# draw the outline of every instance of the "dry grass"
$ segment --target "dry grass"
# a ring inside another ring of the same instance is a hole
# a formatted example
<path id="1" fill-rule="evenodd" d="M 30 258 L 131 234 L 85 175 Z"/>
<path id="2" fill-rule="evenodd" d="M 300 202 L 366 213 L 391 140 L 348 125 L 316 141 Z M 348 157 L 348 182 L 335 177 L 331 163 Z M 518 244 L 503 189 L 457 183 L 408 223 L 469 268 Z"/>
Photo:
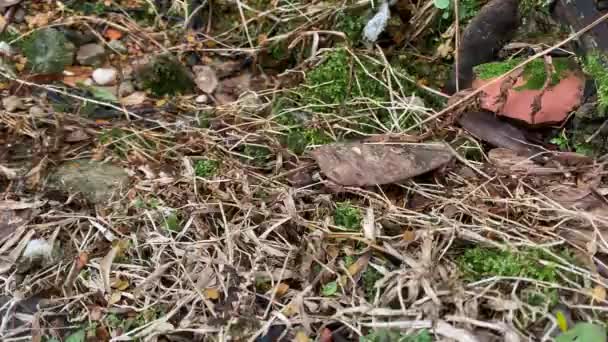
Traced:
<path id="1" fill-rule="evenodd" d="M 87 327 L 101 340 L 104 328 L 115 340 L 204 341 L 252 341 L 268 333 L 272 326 L 284 326 L 285 339 L 319 336 L 326 327 L 352 341 L 378 328 L 396 328 L 407 334 L 427 329 L 438 340 L 470 341 L 480 330 L 492 332 L 502 340 L 541 340 L 545 325 L 556 323 L 551 313 L 555 301 L 567 305 L 578 320 L 604 320 L 606 280 L 596 270 L 608 246 L 601 233 L 608 222 L 602 212 L 577 211 L 552 200 L 546 191 L 557 184 L 575 184 L 579 170 L 544 176 L 504 171 L 485 154 L 481 144 L 454 126 L 439 131 L 435 137 L 451 143 L 460 158 L 441 171 L 396 185 L 371 188 L 346 188 L 335 194 L 305 155 L 295 156 L 282 143 L 287 127 L 274 116 L 305 111 L 313 113 L 314 124 L 334 140 L 371 135 L 356 126 L 362 116 L 381 134 L 402 136 L 432 132 L 439 112 L 412 104 L 401 84 L 411 84 L 406 75 L 392 67 L 379 49 L 370 52 L 348 49 L 354 63 L 379 66 L 381 72 L 364 71 L 391 96 L 384 103 L 365 97 L 351 97 L 345 102 L 314 106 L 301 104 L 271 111 L 277 98 L 303 88 L 278 88 L 256 91 L 259 102 L 252 111 L 244 101 L 221 107 L 198 105 L 191 96 L 167 99 L 179 109 L 178 113 L 159 112 L 146 116 L 126 111 L 126 117 L 112 124 L 124 133 L 107 141 L 107 129 L 72 113 L 57 113 L 39 119 L 25 113 L 0 113 L 0 132 L 4 143 L 32 147 L 26 154 L 33 163 L 5 159 L 6 150 L 0 150 L 1 172 L 6 176 L 22 167 L 33 173 L 21 179 L 3 180 L 3 199 L 30 203 L 47 198 L 45 205 L 26 209 L 30 216 L 0 245 L 0 284 L 4 314 L 0 331 L 3 341 L 39 341 L 41 336 L 63 336 L 67 331 Z M 108 15 L 105 22 L 127 28 L 135 42 L 158 45 L 158 52 L 194 49 L 202 53 L 252 52 L 262 48 L 254 28 L 270 22 L 277 27 L 296 21 L 293 30 L 268 36 L 264 44 L 283 40 L 312 48 L 295 67 L 278 76 L 286 79 L 310 70 L 331 51 L 313 46 L 319 39 L 337 36 L 322 24 L 344 6 L 273 1 L 268 10 L 252 10 L 248 3 L 236 0 L 239 21 L 219 33 L 210 29 L 202 36 L 216 47 L 162 43 L 163 30 L 144 29 L 123 14 Z M 43 175 L 59 161 L 86 157 L 109 160 L 130 170 L 131 186 L 106 206 L 91 206 L 75 197 L 57 200 L 28 183 L 32 176 Z M 475 246 L 503 250 L 512 255 L 525 255 L 531 248 L 542 251 L 535 267 L 549 266 L 555 276 L 548 280 L 516 275 L 484 275 L 474 279 L 463 273 L 462 255 Z M 24 271 L 19 269 L 21 250 L 34 238 L 55 242 L 60 252 L 48 264 Z M 63 126 L 79 127 L 97 135 L 92 140 L 71 144 L 62 143 Z M 354 230 L 338 225 L 335 210 L 346 200 L 351 213 L 358 212 Z M 434 11 L 429 1 L 421 4 L 411 34 L 420 34 L 430 23 L 428 13 Z M 219 160 L 217 172 L 197 176 L 197 161 Z M 85 17 L 59 17 L 52 25 L 99 20 Z M 259 163 L 244 146 L 262 146 L 267 152 Z M 293 176 L 310 174 L 313 180 L 304 186 L 292 183 Z M 201 128 L 200 117 L 191 113 L 210 113 L 211 127 Z M 184 1 L 173 1 L 173 8 L 190 18 Z M 530 293 L 557 297 L 532 303 Z M 19 305 L 40 305 L 35 315 Z M 17 79 L 24 86 L 50 88 Z M 583 230 L 583 238 L 565 234 Z M 369 80 L 352 78 L 352 86 Z M 388 112 L 388 122 L 375 114 Z M 418 93 L 438 93 L 427 87 Z M 564 256 L 564 249 L 577 258 Z M 17 318 L 26 324 L 14 325 Z"/>

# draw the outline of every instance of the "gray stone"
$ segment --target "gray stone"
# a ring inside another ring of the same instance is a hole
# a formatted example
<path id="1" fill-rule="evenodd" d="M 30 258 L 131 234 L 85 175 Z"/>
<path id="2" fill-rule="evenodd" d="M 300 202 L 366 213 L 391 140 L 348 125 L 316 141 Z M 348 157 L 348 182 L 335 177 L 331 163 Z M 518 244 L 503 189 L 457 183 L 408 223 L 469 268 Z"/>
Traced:
<path id="1" fill-rule="evenodd" d="M 94 204 L 106 204 L 117 193 L 121 193 L 125 191 L 129 180 L 129 176 L 123 168 L 110 164 L 102 163 L 90 160 L 79 160 L 64 163 L 54 169 L 47 180 L 47 186 L 50 190 L 54 190 L 69 194 L 79 193 L 88 201 Z"/>
<path id="2" fill-rule="evenodd" d="M 4 41 L 0 41 L 0 52 L 1 52 L 6 55 L 10 56 L 13 54 L 13 50 L 11 46 L 6 42 Z"/>
<path id="3" fill-rule="evenodd" d="M 22 99 L 16 96 L 9 96 L 2 99 L 2 103 L 4 108 L 7 112 L 14 112 L 20 109 L 25 109 Z"/>
<path id="4" fill-rule="evenodd" d="M 135 92 L 135 88 L 132 82 L 130 81 L 124 81 L 119 85 L 118 92 L 119 97 L 125 97 Z"/>
<path id="5" fill-rule="evenodd" d="M 18 24 L 24 23 L 25 21 L 25 17 L 26 13 L 24 9 L 20 7 L 15 11 L 15 13 L 13 17 L 13 21 Z"/>
<path id="6" fill-rule="evenodd" d="M 97 66 L 102 64 L 105 58 L 105 50 L 103 46 L 98 44 L 88 44 L 81 46 L 78 50 L 76 58 L 79 64 L 87 66 Z"/>

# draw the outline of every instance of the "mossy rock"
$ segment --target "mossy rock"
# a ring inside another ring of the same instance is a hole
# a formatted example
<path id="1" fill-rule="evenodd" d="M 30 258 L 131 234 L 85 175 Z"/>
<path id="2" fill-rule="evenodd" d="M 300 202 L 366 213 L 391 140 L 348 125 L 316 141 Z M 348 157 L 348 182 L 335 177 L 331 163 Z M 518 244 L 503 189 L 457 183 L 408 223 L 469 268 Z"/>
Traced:
<path id="1" fill-rule="evenodd" d="M 70 195 L 70 194 L 79 193 L 88 201 L 94 204 L 103 204 L 108 202 L 116 192 L 124 190 L 128 182 L 129 178 L 124 169 L 114 165 L 88 160 L 79 160 L 64 163 L 52 171 L 47 180 L 47 189 L 57 191 Z"/>
<path id="2" fill-rule="evenodd" d="M 45 74 L 48 73 L 60 73 L 68 66 L 73 64 L 75 52 L 75 47 L 66 37 L 63 33 L 53 28 L 47 28 L 35 32 L 23 42 L 22 47 L 23 54 L 27 57 L 27 63 L 32 72 Z"/>
<path id="3" fill-rule="evenodd" d="M 157 96 L 184 94 L 192 93 L 195 88 L 194 78 L 191 72 L 176 58 L 169 54 L 163 54 L 152 59 L 152 61 L 137 70 L 136 77 L 140 87 L 149 91 L 153 94 Z"/>

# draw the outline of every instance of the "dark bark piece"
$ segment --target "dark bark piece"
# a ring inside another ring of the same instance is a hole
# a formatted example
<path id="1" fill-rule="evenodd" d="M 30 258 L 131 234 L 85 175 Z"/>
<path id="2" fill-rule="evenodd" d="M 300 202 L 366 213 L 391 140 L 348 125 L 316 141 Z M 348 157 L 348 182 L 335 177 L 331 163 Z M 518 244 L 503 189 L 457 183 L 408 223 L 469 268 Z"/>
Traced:
<path id="1" fill-rule="evenodd" d="M 366 186 L 387 184 L 399 182 L 425 173 L 441 167 L 450 161 L 453 156 L 451 152 L 447 147 L 437 144 L 417 144 L 400 145 L 348 143 L 349 144 L 333 144 L 323 146 L 312 152 L 312 156 L 319 165 L 323 173 L 332 181 L 343 186 Z"/>
<path id="2" fill-rule="evenodd" d="M 539 153 L 540 149 L 529 143 L 523 131 L 517 127 L 509 123 L 503 121 L 496 117 L 495 113 L 487 112 L 468 112 L 463 114 L 458 118 L 458 123 L 466 130 L 474 136 L 497 147 L 507 148 L 521 155 L 529 155 Z"/>
<path id="3" fill-rule="evenodd" d="M 459 55 L 458 76 L 460 90 L 468 88 L 471 86 L 473 78 L 473 67 L 482 64 L 493 61 L 500 50 L 514 35 L 519 25 L 518 0 L 492 0 L 482 8 L 475 18 L 470 22 L 463 33 L 460 46 L 458 50 Z M 453 66 L 449 79 L 444 90 L 450 95 L 456 92 L 456 66 Z"/>
<path id="4" fill-rule="evenodd" d="M 556 0 L 553 10 L 553 15 L 556 20 L 563 25 L 569 28 L 570 32 L 576 32 L 582 29 L 596 20 L 604 14 L 600 10 L 608 9 L 608 1 L 586 0 Z M 577 54 L 585 55 L 596 49 L 604 52 L 608 52 L 608 22 L 601 22 L 577 40 Z"/>

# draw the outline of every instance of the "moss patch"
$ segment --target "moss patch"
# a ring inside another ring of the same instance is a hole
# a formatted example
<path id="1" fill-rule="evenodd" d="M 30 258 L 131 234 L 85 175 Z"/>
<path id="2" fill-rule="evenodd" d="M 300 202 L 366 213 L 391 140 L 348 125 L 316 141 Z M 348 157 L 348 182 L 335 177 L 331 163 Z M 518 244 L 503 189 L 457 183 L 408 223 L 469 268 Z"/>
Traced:
<path id="1" fill-rule="evenodd" d="M 542 265 L 537 261 L 542 258 L 545 259 L 549 258 L 546 254 L 539 250 L 534 249 L 519 251 L 504 251 L 500 250 L 477 247 L 465 251 L 458 261 L 459 267 L 465 278 L 472 280 L 479 280 L 484 278 L 493 276 L 516 277 L 521 277 L 550 282 L 555 282 L 557 278 L 556 268 L 549 265 Z"/>
<path id="2" fill-rule="evenodd" d="M 148 90 L 155 95 L 160 96 L 169 95 L 184 94 L 192 92 L 195 85 L 191 73 L 174 57 L 168 54 L 164 54 L 155 58 L 148 64 L 138 71 L 137 78 L 143 88 Z"/>
<path id="3" fill-rule="evenodd" d="M 334 222 L 335 224 L 348 230 L 359 230 L 361 227 L 362 215 L 360 210 L 352 205 L 350 202 L 343 202 L 337 204 L 335 211 L 334 218 Z"/>
<path id="4" fill-rule="evenodd" d="M 598 102 L 598 109 L 604 116 L 607 111 L 608 107 L 608 73 L 606 67 L 608 64 L 608 56 L 597 52 L 595 52 L 587 56 L 583 65 L 583 70 L 595 80 L 597 90 Z"/>
<path id="5" fill-rule="evenodd" d="M 547 73 L 545 69 L 545 64 L 543 59 L 535 59 L 524 67 L 523 77 L 526 82 L 525 84 L 513 89 L 518 90 L 541 90 L 547 78 Z M 506 61 L 498 62 L 493 62 L 480 65 L 474 68 L 475 73 L 481 80 L 486 80 L 502 76 L 525 60 L 521 58 L 515 58 Z M 573 65 L 571 59 L 565 58 L 553 58 L 552 63 L 555 71 L 551 76 L 550 86 L 554 86 L 566 75 L 566 71 L 571 70 Z"/>

